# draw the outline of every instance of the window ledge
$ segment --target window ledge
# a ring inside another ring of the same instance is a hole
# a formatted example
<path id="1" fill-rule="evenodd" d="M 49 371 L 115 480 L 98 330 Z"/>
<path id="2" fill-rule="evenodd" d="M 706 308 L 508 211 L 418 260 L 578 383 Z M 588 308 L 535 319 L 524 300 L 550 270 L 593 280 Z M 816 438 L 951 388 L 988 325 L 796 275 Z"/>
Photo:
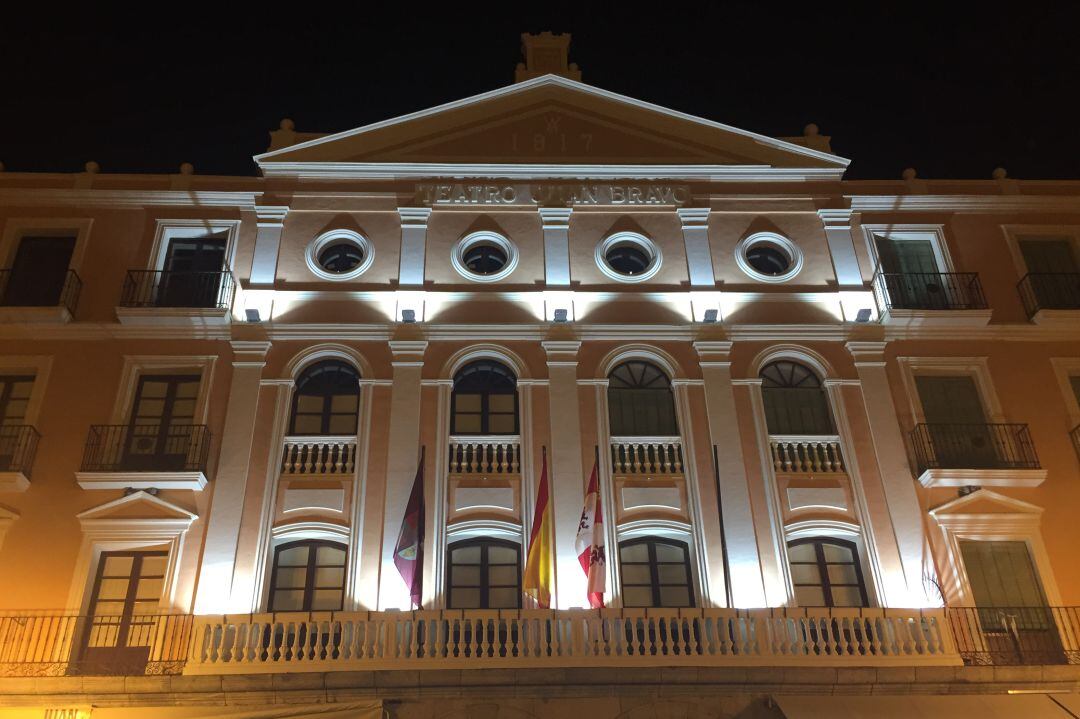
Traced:
<path id="1" fill-rule="evenodd" d="M 120 324 L 131 325 L 206 326 L 217 326 L 231 324 L 231 310 L 220 308 L 184 308 L 162 307 L 118 307 L 114 309 Z"/>
<path id="2" fill-rule="evenodd" d="M 45 307 L 0 306 L 0 323 L 23 323 L 38 324 L 42 323 L 63 324 L 71 322 L 73 318 L 69 310 L 65 306 Z"/>
<path id="3" fill-rule="evenodd" d="M 989 487 L 1007 487 L 1030 488 L 1040 486 L 1047 478 L 1047 470 L 1043 469 L 927 469 L 917 478 L 921 485 L 927 488 L 976 486 Z"/>
<path id="4" fill-rule="evenodd" d="M 992 314 L 992 309 L 947 310 L 894 309 L 886 309 L 882 314 L 880 320 L 882 324 L 905 326 L 986 326 L 990 321 Z"/>
<path id="5" fill-rule="evenodd" d="M 1080 309 L 1042 309 L 1033 314 L 1030 320 L 1034 323 L 1041 326 L 1056 327 L 1075 327 L 1080 320 Z"/>
<path id="6" fill-rule="evenodd" d="M 5 471 L 0 473 L 0 492 L 24 492 L 29 486 L 29 479 L 22 471 Z"/>
<path id="7" fill-rule="evenodd" d="M 208 482 L 202 471 L 189 472 L 171 472 L 149 471 L 147 472 L 76 472 L 76 480 L 81 488 L 89 490 L 138 489 L 151 489 L 149 488 L 202 491 Z"/>

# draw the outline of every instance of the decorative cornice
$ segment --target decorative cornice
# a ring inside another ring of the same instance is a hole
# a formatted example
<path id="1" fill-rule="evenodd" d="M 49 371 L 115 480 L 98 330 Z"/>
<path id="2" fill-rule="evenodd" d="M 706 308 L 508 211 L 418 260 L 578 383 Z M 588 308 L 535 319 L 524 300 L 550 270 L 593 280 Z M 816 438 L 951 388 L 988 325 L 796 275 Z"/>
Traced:
<path id="1" fill-rule="evenodd" d="M 265 365 L 266 356 L 271 347 L 271 343 L 267 341 L 254 341 L 234 340 L 230 342 L 233 352 L 233 367 L 261 367 Z"/>
<path id="2" fill-rule="evenodd" d="M 710 208 L 696 208 L 680 208 L 676 210 L 684 229 L 688 227 L 706 227 L 711 210 Z"/>
<path id="3" fill-rule="evenodd" d="M 817 214 L 827 228 L 843 229 L 849 227 L 853 213 L 852 209 L 840 208 L 838 209 L 821 209 L 817 210 Z"/>
<path id="4" fill-rule="evenodd" d="M 397 207 L 402 226 L 426 228 L 430 216 L 432 211 L 431 208 L 421 207 Z"/>
<path id="5" fill-rule="evenodd" d="M 186 190 L 182 191 L 142 190 L 109 190 L 54 188 L 45 189 L 29 188 L 2 188 L 0 192 L 0 206 L 69 206 L 91 208 L 109 208 L 136 209 L 151 206 L 231 207 L 253 210 L 258 192 L 233 192 Z"/>
<path id="6" fill-rule="evenodd" d="M 709 364 L 730 364 L 730 356 L 734 343 L 728 340 L 702 340 L 693 342 L 693 346 L 699 357 L 700 363 L 703 367 Z"/>
<path id="7" fill-rule="evenodd" d="M 846 195 L 852 211 L 875 212 L 908 211 L 916 212 L 939 211 L 964 212 L 1012 212 L 1021 211 L 1044 212 L 1080 212 L 1080 197 L 1073 195 L 932 195 Z"/>
<path id="8" fill-rule="evenodd" d="M 280 227 L 290 210 L 289 206 L 268 205 L 259 205 L 254 208 L 256 214 L 258 227 Z"/>
<path id="9" fill-rule="evenodd" d="M 851 341 L 845 343 L 845 347 L 852 356 L 856 365 L 878 365 L 884 363 L 884 353 L 888 343 L 881 341 Z"/>
<path id="10" fill-rule="evenodd" d="M 541 217 L 543 229 L 564 229 L 568 228 L 570 217 L 574 208 L 552 207 L 539 207 L 538 211 Z"/>

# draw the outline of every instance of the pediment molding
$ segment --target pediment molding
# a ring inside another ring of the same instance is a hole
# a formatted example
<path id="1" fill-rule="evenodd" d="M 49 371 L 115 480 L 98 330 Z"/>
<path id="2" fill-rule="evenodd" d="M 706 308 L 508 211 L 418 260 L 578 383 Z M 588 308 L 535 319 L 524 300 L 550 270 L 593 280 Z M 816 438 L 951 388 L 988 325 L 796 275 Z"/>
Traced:
<path id="1" fill-rule="evenodd" d="M 157 526 L 162 528 L 169 527 L 186 530 L 198 516 L 192 512 L 144 491 L 136 491 L 119 498 L 86 510 L 76 515 L 84 530 L 96 527 L 107 526 L 114 527 L 122 525 L 145 527 Z"/>

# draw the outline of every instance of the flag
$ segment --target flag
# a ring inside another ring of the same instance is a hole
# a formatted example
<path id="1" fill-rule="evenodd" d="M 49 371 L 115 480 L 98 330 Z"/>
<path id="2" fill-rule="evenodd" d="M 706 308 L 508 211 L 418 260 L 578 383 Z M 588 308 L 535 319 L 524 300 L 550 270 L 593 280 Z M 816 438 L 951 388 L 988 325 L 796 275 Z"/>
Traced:
<path id="1" fill-rule="evenodd" d="M 543 460 L 534 513 L 522 586 L 524 593 L 534 598 L 540 608 L 550 608 L 553 561 L 551 533 L 551 516 L 546 456 L 546 451 Z"/>
<path id="2" fill-rule="evenodd" d="M 412 491 L 405 512 L 394 552 L 394 563 L 406 585 L 409 587 L 412 604 L 418 608 L 422 608 L 423 563 L 425 512 L 423 485 L 424 477 L 424 452 L 422 448 Z"/>
<path id="3" fill-rule="evenodd" d="M 591 608 L 604 608 L 603 596 L 606 584 L 606 560 L 602 513 L 598 481 L 598 462 L 594 464 L 586 493 L 583 511 L 579 523 L 575 546 L 581 566 L 587 577 L 587 588 L 589 601 Z"/>

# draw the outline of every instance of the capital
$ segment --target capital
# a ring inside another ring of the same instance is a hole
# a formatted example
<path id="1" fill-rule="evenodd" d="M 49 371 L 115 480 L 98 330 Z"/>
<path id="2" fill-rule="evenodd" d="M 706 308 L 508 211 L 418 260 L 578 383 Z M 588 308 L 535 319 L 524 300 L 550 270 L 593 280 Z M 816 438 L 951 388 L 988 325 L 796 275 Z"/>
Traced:
<path id="1" fill-rule="evenodd" d="M 424 207 L 398 207 L 398 212 L 402 226 L 419 227 L 426 228 L 432 209 Z"/>
<path id="2" fill-rule="evenodd" d="M 682 228 L 695 227 L 706 227 L 711 210 L 708 208 L 678 208 L 676 212 L 682 223 Z"/>
<path id="3" fill-rule="evenodd" d="M 572 208 L 556 207 L 539 207 L 538 211 L 541 217 L 542 223 L 544 229 L 564 229 L 568 228 L 569 220 L 573 210 Z"/>

